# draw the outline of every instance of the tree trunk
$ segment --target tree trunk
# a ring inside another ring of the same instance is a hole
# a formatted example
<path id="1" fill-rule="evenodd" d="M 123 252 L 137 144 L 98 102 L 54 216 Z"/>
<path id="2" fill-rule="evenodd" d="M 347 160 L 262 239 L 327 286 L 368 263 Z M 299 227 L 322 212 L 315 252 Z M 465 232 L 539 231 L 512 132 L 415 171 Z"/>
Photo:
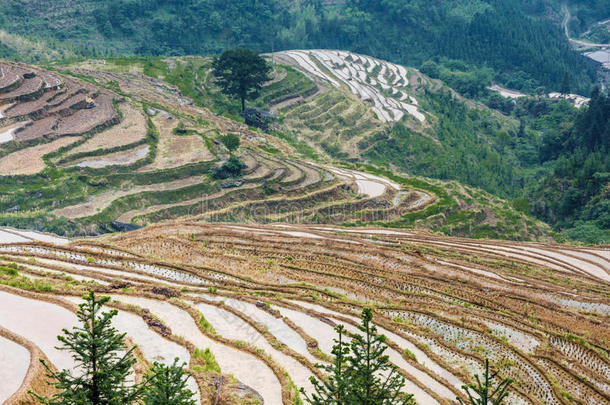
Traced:
<path id="1" fill-rule="evenodd" d="M 241 97 L 241 101 L 242 113 L 243 114 L 245 110 L 245 97 Z"/>

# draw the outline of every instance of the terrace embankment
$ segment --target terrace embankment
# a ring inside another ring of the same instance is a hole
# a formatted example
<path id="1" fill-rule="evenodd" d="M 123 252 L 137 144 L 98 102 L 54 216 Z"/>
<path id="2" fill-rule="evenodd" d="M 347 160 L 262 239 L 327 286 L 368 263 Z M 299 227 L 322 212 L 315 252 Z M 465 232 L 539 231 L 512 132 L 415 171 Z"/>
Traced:
<path id="1" fill-rule="evenodd" d="M 280 113 L 285 123 L 313 122 L 316 115 L 325 116 L 320 122 L 323 137 L 296 128 L 300 134 L 287 133 L 275 124 L 268 133 L 206 109 L 205 98 L 162 81 L 161 77 L 146 76 L 144 67 L 119 69 L 117 60 L 78 62 L 51 71 L 12 62 L 1 62 L 0 111 L 0 172 L 2 191 L 0 202 L 0 223 L 73 235 L 92 235 L 172 220 L 354 224 L 380 224 L 401 227 L 433 229 L 446 234 L 544 240 L 552 236 L 549 227 L 518 212 L 506 202 L 477 190 L 446 182 L 418 178 L 358 163 L 358 159 L 348 162 L 332 159 L 317 146 L 341 144 L 357 153 L 364 134 L 371 135 L 397 121 L 426 126 L 417 99 L 419 88 L 429 83 L 415 71 L 359 55 L 330 51 L 297 51 L 289 55 L 314 63 L 308 66 L 325 76 L 313 81 L 288 65 L 278 65 L 277 76 L 265 87 L 255 105 L 265 102 L 275 105 L 297 93 L 306 103 L 287 106 Z M 176 58 L 173 69 L 198 67 L 193 85 L 209 96 L 214 86 L 204 58 Z M 233 154 L 246 165 L 241 173 L 215 175 L 215 169 L 223 166 Z M 240 139 L 237 150 L 229 150 L 223 139 Z M 297 109 L 315 108 L 292 115 Z M 341 113 L 341 119 L 331 119 L 334 113 Z M 180 89 L 196 98 L 186 97 Z M 371 100 L 361 98 L 370 93 Z"/>
<path id="2" fill-rule="evenodd" d="M 461 391 L 461 384 L 473 381 L 488 357 L 500 370 L 501 375 L 518 381 L 511 389 L 510 403 L 570 403 L 569 398 L 576 402 L 602 404 L 610 400 L 610 363 L 608 359 L 607 332 L 609 325 L 609 247 L 581 248 L 566 245 L 449 238 L 420 231 L 377 228 L 349 228 L 326 225 L 254 225 L 227 223 L 205 224 L 190 222 L 175 222 L 163 225 L 154 225 L 129 233 L 54 245 L 31 238 L 0 245 L 0 267 L 15 269 L 0 276 L 0 283 L 10 285 L 0 295 L 2 307 L 18 300 L 49 312 L 48 319 L 71 319 L 69 300 L 60 306 L 57 296 L 78 297 L 91 289 L 111 296 L 129 324 L 121 324 L 149 362 L 161 353 L 164 359 L 177 356 L 194 365 L 194 348 L 211 351 L 220 365 L 221 373 L 229 373 L 248 387 L 250 398 L 263 398 L 266 403 L 291 403 L 297 394 L 292 383 L 308 389 L 307 378 L 317 373 L 312 364 L 329 360 L 334 325 L 343 324 L 353 331 L 363 306 L 373 307 L 376 323 L 388 339 L 390 358 L 408 380 L 407 388 L 420 403 L 450 404 Z M 0 321 L 0 325 L 14 330 L 35 341 L 51 360 L 65 366 L 49 344 L 37 336 L 35 327 L 25 330 L 11 321 L 17 314 Z M 194 374 L 201 383 L 220 374 L 196 368 Z M 198 384 L 202 404 L 211 392 L 202 383 Z M 152 313 L 158 322 L 146 324 Z"/>

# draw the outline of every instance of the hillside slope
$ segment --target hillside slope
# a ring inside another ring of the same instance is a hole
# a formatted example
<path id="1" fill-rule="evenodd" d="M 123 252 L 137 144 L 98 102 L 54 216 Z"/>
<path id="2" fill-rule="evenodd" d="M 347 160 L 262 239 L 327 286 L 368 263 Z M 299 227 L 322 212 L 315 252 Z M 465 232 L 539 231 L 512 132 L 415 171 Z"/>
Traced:
<path id="1" fill-rule="evenodd" d="M 278 115 L 280 131 L 295 137 L 306 144 L 312 151 L 329 159 L 371 162 L 381 166 L 397 168 L 408 173 L 459 181 L 505 197 L 514 195 L 521 165 L 513 142 L 519 131 L 519 122 L 479 103 L 463 98 L 439 80 L 434 80 L 416 70 L 363 55 L 340 51 L 318 50 L 280 52 L 267 57 L 275 62 L 274 79 L 264 88 L 260 98 L 253 103 Z M 237 104 L 219 93 L 211 73 L 210 60 L 206 58 L 188 58 L 179 66 L 167 73 L 168 79 L 179 85 L 181 89 L 193 89 L 192 96 L 202 103 L 221 113 L 237 114 Z M 324 55 L 325 61 L 312 54 Z"/>
<path id="2" fill-rule="evenodd" d="M 0 181 L 3 192 L 1 220 L 3 224 L 48 230 L 73 235 L 129 229 L 133 226 L 185 217 L 204 222 L 213 221 L 375 224 L 433 229 L 449 234 L 521 239 L 549 239 L 551 232 L 547 226 L 520 213 L 505 202 L 484 192 L 454 183 L 447 183 L 388 172 L 368 166 L 335 163 L 317 156 L 309 156 L 307 148 L 291 137 L 267 134 L 197 106 L 174 86 L 140 73 L 151 67 L 136 61 L 88 61 L 61 68 L 68 76 L 20 64 L 3 62 L 0 95 L 2 105 L 0 157 Z M 230 154 L 220 139 L 227 133 L 241 138 L 241 147 L 234 153 L 246 165 L 238 177 L 226 179 L 214 177 L 212 169 L 225 165 Z M 167 60 L 175 69 L 186 62 L 182 60 Z"/>
<path id="3" fill-rule="evenodd" d="M 311 156 L 316 153 L 329 159 L 371 162 L 381 166 L 394 167 L 409 173 L 459 181 L 505 197 L 513 195 L 520 165 L 513 143 L 519 130 L 519 122 L 481 104 L 462 97 L 439 80 L 434 80 L 416 70 L 363 55 L 343 51 L 309 50 L 280 52 L 267 57 L 275 62 L 274 79 L 265 86 L 259 99 L 254 101 L 254 105 L 273 111 L 278 117 L 279 131 L 302 142 L 310 151 L 302 151 Z M 211 58 L 188 57 L 178 59 L 183 62 L 171 69 L 166 68 L 150 73 L 164 75 L 201 104 L 210 106 L 218 113 L 239 115 L 238 105 L 220 93 L 211 74 Z M 311 53 L 323 55 L 326 60 L 318 58 Z"/>
<path id="4" fill-rule="evenodd" d="M 603 141 L 607 118 L 607 99 L 596 90 L 594 100 L 558 93 L 531 95 L 507 92 L 500 87 L 501 95 L 483 86 L 481 102 L 461 96 L 445 82 L 431 78 L 416 70 L 360 54 L 335 50 L 293 50 L 265 56 L 275 64 L 273 77 L 254 104 L 277 115 L 277 135 L 296 143 L 305 157 L 319 156 L 330 161 L 367 163 L 413 174 L 443 179 L 453 179 L 511 200 L 515 207 L 538 216 L 569 237 L 588 243 L 603 243 L 608 240 L 608 225 L 604 214 L 607 210 L 607 161 Z M 211 74 L 211 63 L 209 58 L 187 58 L 174 68 L 163 71 L 170 81 L 189 91 L 200 102 L 223 114 L 238 114 L 237 104 L 220 93 Z"/>

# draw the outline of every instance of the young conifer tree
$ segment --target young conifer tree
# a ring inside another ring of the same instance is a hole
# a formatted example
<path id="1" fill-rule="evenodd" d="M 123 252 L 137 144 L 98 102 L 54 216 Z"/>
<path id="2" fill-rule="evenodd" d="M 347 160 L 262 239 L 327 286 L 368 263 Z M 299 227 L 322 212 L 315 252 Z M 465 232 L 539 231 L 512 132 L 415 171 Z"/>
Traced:
<path id="1" fill-rule="evenodd" d="M 332 349 L 332 355 L 334 355 L 333 363 L 326 365 L 317 364 L 316 367 L 325 371 L 328 375 L 328 379 L 320 381 L 313 377 L 309 378 L 315 391 L 310 398 L 301 387 L 301 392 L 306 398 L 307 402 L 313 405 L 334 404 L 340 405 L 347 404 L 349 383 L 346 372 L 347 364 L 346 358 L 349 354 L 349 346 L 345 341 L 346 332 L 343 325 L 338 325 L 335 329 L 338 335 L 338 339 L 334 339 L 335 344 Z"/>
<path id="2" fill-rule="evenodd" d="M 404 392 L 405 379 L 399 372 L 397 367 L 389 362 L 388 356 L 384 354 L 387 348 L 385 335 L 377 335 L 377 328 L 372 323 L 372 309 L 364 308 L 362 315 L 362 323 L 358 328 L 363 334 L 346 333 L 343 326 L 338 326 L 336 330 L 339 336 L 333 349 L 334 360 L 332 364 L 326 366 L 316 365 L 328 373 L 328 379 L 321 381 L 312 376 L 311 381 L 315 392 L 310 397 L 302 387 L 301 392 L 309 404 L 316 405 L 410 405 L 414 404 L 413 396 Z M 345 340 L 346 335 L 352 340 L 348 344 Z"/>
<path id="3" fill-rule="evenodd" d="M 186 387 L 189 376 L 184 370 L 185 364 L 179 364 L 179 359 L 175 357 L 173 365 L 166 365 L 156 362 L 153 365 L 150 370 L 151 377 L 143 399 L 145 405 L 195 405 L 194 393 Z"/>
<path id="4" fill-rule="evenodd" d="M 513 382 L 513 380 L 508 378 L 501 381 L 499 384 L 495 385 L 494 380 L 498 376 L 498 371 L 492 372 L 490 374 L 489 365 L 489 361 L 486 357 L 485 362 L 485 373 L 482 381 L 478 375 L 474 375 L 477 381 L 477 385 L 473 384 L 465 385 L 462 387 L 467 394 L 470 405 L 497 405 L 501 404 L 508 394 L 508 389 Z M 463 405 L 464 403 L 462 399 L 458 397 L 457 399 L 459 403 Z M 471 389 L 473 393 L 470 392 Z"/>
<path id="5" fill-rule="evenodd" d="M 134 348 L 127 350 L 124 333 L 119 333 L 111 324 L 112 318 L 117 315 L 117 311 L 101 312 L 103 306 L 111 298 L 105 297 L 98 299 L 92 291 L 84 298 L 85 302 L 79 305 L 77 316 L 81 324 L 70 331 L 63 329 L 63 336 L 57 336 L 62 345 L 58 349 L 71 352 L 76 364 L 75 371 L 68 370 L 54 371 L 44 360 L 40 360 L 47 371 L 48 383 L 58 390 L 58 393 L 50 397 L 44 397 L 37 394 L 33 394 L 42 404 L 49 405 L 127 405 L 135 403 L 141 397 L 146 385 L 129 383 L 133 366 L 136 362 L 133 352 Z"/>
<path id="6" fill-rule="evenodd" d="M 355 403 L 365 405 L 385 405 L 414 404 L 413 395 L 403 393 L 405 378 L 400 374 L 397 367 L 389 362 L 389 357 L 383 353 L 387 350 L 386 337 L 377 333 L 377 328 L 372 322 L 373 315 L 371 308 L 364 308 L 362 315 L 362 323 L 358 328 L 363 334 L 351 334 L 351 355 L 349 359 L 351 380 L 350 394 Z"/>

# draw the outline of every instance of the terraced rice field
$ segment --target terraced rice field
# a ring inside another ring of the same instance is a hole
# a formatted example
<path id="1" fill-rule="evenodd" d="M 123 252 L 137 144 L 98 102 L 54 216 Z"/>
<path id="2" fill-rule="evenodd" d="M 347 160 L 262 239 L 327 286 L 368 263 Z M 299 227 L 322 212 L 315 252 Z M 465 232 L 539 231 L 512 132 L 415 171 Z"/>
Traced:
<path id="1" fill-rule="evenodd" d="M 355 95 L 365 102 L 370 103 L 378 119 L 386 123 L 399 121 L 407 114 L 422 122 L 426 120 L 425 116 L 418 108 L 418 102 L 410 93 L 410 77 L 413 72 L 402 66 L 376 59 L 368 56 L 356 54 L 344 51 L 326 50 L 296 50 L 279 52 L 274 55 L 283 61 L 285 60 L 306 74 L 337 88 L 345 86 Z"/>
<path id="2" fill-rule="evenodd" d="M 80 79 L 10 62 L 2 62 L 4 86 L 0 88 L 2 139 L 0 146 L 0 176 L 25 176 L 26 184 L 41 184 L 48 191 L 29 196 L 19 183 L 9 182 L 2 202 L 4 215 L 11 224 L 18 218 L 32 216 L 47 224 L 50 216 L 75 220 L 76 233 L 94 233 L 100 230 L 112 230 L 112 221 L 118 220 L 142 224 L 183 217 L 195 217 L 208 222 L 209 218 L 310 222 L 323 215 L 333 222 L 366 218 L 372 213 L 393 217 L 409 210 L 410 199 L 403 199 L 396 186 L 388 187 L 388 180 L 374 180 L 341 175 L 325 166 L 274 155 L 264 149 L 286 150 L 286 146 L 269 136 L 195 106 L 172 86 L 136 73 L 122 74 L 74 68 L 67 73 L 77 75 Z M 238 134 L 242 139 L 242 148 L 237 154 L 247 165 L 239 184 L 226 187 L 208 176 L 208 170 L 228 157 L 227 151 L 215 137 L 226 132 Z M 59 131 L 67 121 L 70 125 L 70 132 Z M 54 177 L 49 181 L 48 170 Z"/>
<path id="3" fill-rule="evenodd" d="M 50 142 L 39 145 L 21 149 L 10 154 L 3 156 L 0 160 L 0 175 L 4 176 L 25 175 L 29 175 L 38 174 L 47 167 L 43 159 L 45 155 L 55 151 L 60 148 L 75 144 L 80 139 L 71 137 L 64 137 Z"/>
<path id="4" fill-rule="evenodd" d="M 158 79 L 146 76 L 136 69 L 113 69 L 110 63 L 78 63 L 60 68 L 61 73 L 9 62 L 0 62 L 3 75 L 0 84 L 0 224 L 84 236 L 125 229 L 126 224 L 139 226 L 170 220 L 257 222 L 382 224 L 439 229 L 444 233 L 488 235 L 494 233 L 520 238 L 545 239 L 551 230 L 488 196 L 476 196 L 477 190 L 443 192 L 445 184 L 403 175 L 390 180 L 397 173 L 381 172 L 376 168 L 353 165 L 335 168 L 332 160 L 302 152 L 303 144 L 252 128 L 198 106 L 175 87 Z M 330 147 L 336 141 L 358 153 L 358 140 L 384 128 L 365 101 L 345 98 L 346 87 L 328 92 L 329 83 L 313 82 L 289 66 L 281 65 L 278 75 L 266 88 L 261 98 L 271 103 L 287 101 L 295 90 L 303 100 L 310 98 L 312 102 L 285 108 L 286 121 L 303 119 L 306 108 L 313 117 L 323 114 L 333 122 L 320 121 L 324 134 L 303 132 L 310 142 Z M 410 92 L 420 84 L 416 72 L 368 58 L 350 54 L 335 56 L 315 51 L 320 58 L 340 58 L 359 73 L 363 68 L 380 86 L 385 82 L 397 91 L 387 95 L 414 106 L 418 103 Z M 228 133 L 239 136 L 242 144 L 234 154 L 247 165 L 240 177 L 232 179 L 214 179 L 209 170 L 222 165 L 231 155 L 219 138 Z M 339 114 L 348 121 L 339 123 L 333 114 Z M 176 66 L 191 59 L 176 59 Z M 528 233 L 522 234 L 526 222 Z M 364 81 L 372 86 L 371 78 Z"/>
<path id="5" fill-rule="evenodd" d="M 103 128 L 116 123 L 117 115 L 112 106 L 112 102 L 115 97 L 110 93 L 79 81 L 62 77 L 56 74 L 14 62 L 2 62 L 1 70 L 5 73 L 0 82 L 0 104 L 11 105 L 2 111 L 2 125 L 29 120 L 28 124 L 16 130 L 13 134 L 13 140 L 23 142 L 34 142 L 43 139 L 52 139 L 64 136 L 72 136 Z"/>
<path id="6" fill-rule="evenodd" d="M 152 361 L 167 361 L 176 356 L 187 362 L 195 377 L 192 383 L 202 404 L 212 402 L 217 388 L 225 398 L 237 394 L 243 403 L 292 404 L 298 394 L 295 387 L 310 389 L 307 378 L 319 372 L 312 365 L 328 361 L 335 327 L 339 322 L 354 331 L 362 307 L 373 307 L 376 323 L 388 339 L 390 360 L 398 366 L 407 380 L 407 388 L 420 404 L 448 404 L 462 394 L 460 387 L 481 372 L 485 356 L 500 368 L 502 376 L 516 379 L 507 403 L 606 404 L 610 401 L 610 368 L 608 338 L 610 323 L 610 247 L 587 248 L 545 243 L 524 243 L 442 237 L 421 231 L 378 228 L 349 228 L 330 225 L 251 224 L 174 222 L 126 233 L 81 240 L 52 239 L 52 235 L 8 229 L 1 229 L 0 260 L 0 276 L 0 347 L 16 347 L 7 362 L 17 365 L 3 394 L 6 399 L 25 381 L 19 396 L 30 386 L 40 387 L 39 370 L 25 352 L 45 356 L 58 367 L 71 367 L 70 360 L 52 347 L 59 328 L 74 323 L 74 306 L 89 289 L 112 296 L 112 305 L 121 310 L 117 323 L 141 352 L 136 373 Z M 209 349 L 220 366 L 220 372 L 203 368 L 195 349 Z M 25 312 L 30 313 L 31 325 L 21 322 Z"/>
<path id="7" fill-rule="evenodd" d="M 173 133 L 179 123 L 175 117 L 164 111 L 159 111 L 152 119 L 153 123 L 158 129 L 160 134 L 160 138 L 158 146 L 158 156 L 154 162 L 138 170 L 143 171 L 147 171 L 172 168 L 203 161 L 211 161 L 216 158 L 208 148 L 204 140 L 200 135 L 180 135 Z"/>
<path id="8" fill-rule="evenodd" d="M 146 117 L 142 110 L 135 107 L 126 102 L 119 105 L 119 110 L 123 118 L 120 124 L 116 125 L 101 133 L 79 146 L 73 149 L 67 156 L 80 153 L 92 152 L 99 149 L 110 149 L 119 147 L 143 140 L 146 133 Z"/>
<path id="9" fill-rule="evenodd" d="M 302 140 L 321 154 L 337 159 L 362 159 L 363 154 L 372 143 L 371 139 L 385 138 L 390 128 L 398 122 L 419 133 L 427 132 L 434 124 L 434 116 L 422 108 L 426 103 L 426 91 L 438 91 L 440 84 L 415 70 L 367 56 L 345 51 L 329 50 L 293 50 L 278 52 L 267 56 L 276 63 L 274 80 L 264 88 L 261 97 L 255 102 L 260 106 L 271 110 L 280 118 L 282 129 L 296 132 Z"/>

